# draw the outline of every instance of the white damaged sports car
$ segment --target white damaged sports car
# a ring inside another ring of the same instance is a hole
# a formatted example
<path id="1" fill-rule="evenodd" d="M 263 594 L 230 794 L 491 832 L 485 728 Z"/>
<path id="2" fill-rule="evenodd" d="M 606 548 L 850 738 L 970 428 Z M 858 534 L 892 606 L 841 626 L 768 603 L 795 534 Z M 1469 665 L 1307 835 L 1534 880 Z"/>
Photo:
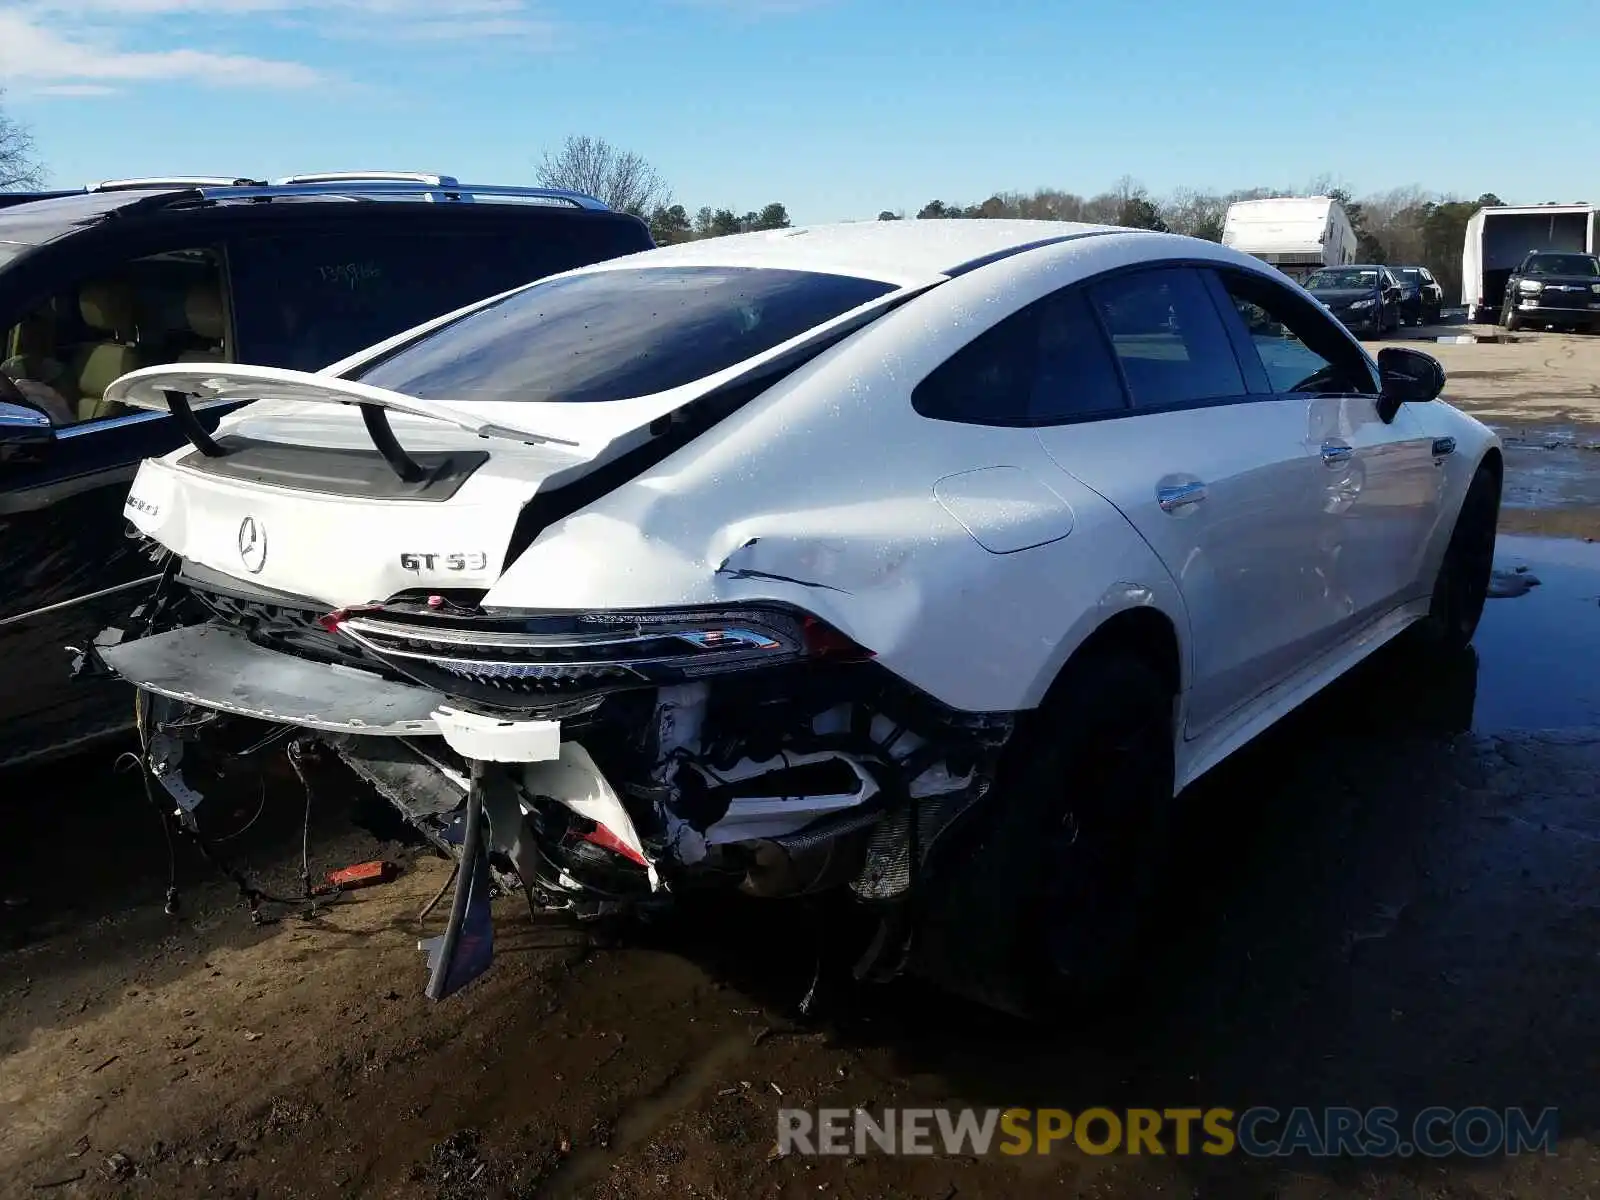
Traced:
<path id="1" fill-rule="evenodd" d="M 1260 261 L 1207 242 L 1145 231 L 1043 222 L 921 220 L 788 229 L 665 247 L 549 278 L 434 321 L 316 373 L 227 365 L 156 366 L 122 377 L 106 401 L 173 412 L 193 445 L 142 465 L 125 508 L 135 530 L 170 553 L 158 595 L 97 645 L 102 663 L 141 689 L 148 766 L 186 806 L 200 799 L 182 780 L 184 744 L 243 726 L 253 744 L 279 727 L 334 751 L 463 863 L 448 931 L 434 946 L 431 994 L 443 995 L 482 967 L 482 898 L 497 884 L 586 917 L 662 904 L 692 888 L 724 887 L 772 897 L 848 890 L 883 918 L 862 974 L 914 971 L 1013 1010 L 1114 979 L 1136 944 L 1174 799 L 1195 778 L 1413 624 L 1456 645 L 1471 640 L 1487 593 L 1501 490 L 1502 448 L 1491 430 L 1441 401 L 1442 368 L 1420 351 L 1387 346 L 1375 360 L 1303 290 Z M 252 399 L 213 428 L 197 412 Z"/>

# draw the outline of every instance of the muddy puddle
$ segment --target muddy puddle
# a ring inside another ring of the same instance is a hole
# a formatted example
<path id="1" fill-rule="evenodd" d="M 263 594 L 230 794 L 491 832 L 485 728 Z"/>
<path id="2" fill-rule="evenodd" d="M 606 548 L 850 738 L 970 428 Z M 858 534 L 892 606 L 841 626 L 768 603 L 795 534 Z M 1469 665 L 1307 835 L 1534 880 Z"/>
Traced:
<path id="1" fill-rule="evenodd" d="M 1495 585 L 1475 641 L 1479 662 L 1471 724 L 1479 732 L 1600 725 L 1600 542 L 1501 534 L 1497 544 Z"/>
<path id="2" fill-rule="evenodd" d="M 1507 467 L 1502 497 L 1502 525 L 1517 533 L 1542 533 L 1581 537 L 1600 535 L 1600 431 L 1591 426 L 1495 424 L 1494 428 L 1502 439 Z"/>

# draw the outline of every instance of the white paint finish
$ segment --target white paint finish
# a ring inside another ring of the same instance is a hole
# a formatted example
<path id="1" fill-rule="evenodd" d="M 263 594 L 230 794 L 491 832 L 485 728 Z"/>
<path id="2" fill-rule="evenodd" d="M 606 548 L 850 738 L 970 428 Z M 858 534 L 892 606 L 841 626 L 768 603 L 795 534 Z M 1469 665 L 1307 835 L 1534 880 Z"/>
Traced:
<path id="1" fill-rule="evenodd" d="M 1313 634 L 1323 620 L 1315 531 L 1320 496 L 1307 487 L 1304 406 L 1271 398 L 1167 412 L 1152 412 L 1040 430 L 1039 439 L 1057 463 L 1115 505 L 1160 557 L 1185 599 L 1194 654 L 1194 683 L 1189 699 L 1187 732 L 1192 736 L 1278 682 L 1293 666 L 1284 653 Z M 1159 503 L 1163 488 L 1204 487 L 1204 498 L 1168 511 Z"/>
<path id="2" fill-rule="evenodd" d="M 1373 396 L 1318 397 L 1305 402 L 1308 419 L 1306 446 L 1307 486 L 1323 491 L 1316 537 L 1320 575 L 1326 584 L 1321 624 L 1328 632 L 1314 647 L 1320 652 L 1384 609 L 1432 588 L 1432 573 L 1424 579 L 1420 568 L 1442 501 L 1440 475 L 1431 452 L 1432 438 L 1411 408 L 1402 408 L 1389 424 L 1381 420 Z M 1350 452 L 1342 462 L 1337 452 Z"/>
<path id="3" fill-rule="evenodd" d="M 200 474 L 162 459 L 144 462 L 129 494 L 169 496 L 156 514 L 128 512 L 137 528 L 192 561 L 261 586 L 315 599 L 335 608 L 378 602 L 400 591 L 421 586 L 484 587 L 496 580 L 520 507 L 538 486 L 535 482 L 495 473 L 486 467 L 472 476 L 450 502 L 390 501 L 299 493 Z M 402 556 L 419 553 L 475 555 L 485 564 L 482 570 L 430 573 L 406 568 Z M 249 518 L 266 541 L 266 552 L 257 572 L 249 572 L 239 550 L 240 528 Z"/>
<path id="4" fill-rule="evenodd" d="M 988 551 L 995 554 L 1012 553 L 1043 545 L 1069 536 L 1075 517 L 1067 501 L 1032 474 L 1015 466 L 992 466 L 944 477 L 935 484 L 934 491 L 941 505 Z"/>
<path id="5" fill-rule="evenodd" d="M 487 586 L 490 606 L 585 610 L 778 600 L 802 606 L 874 651 L 883 667 L 958 710 L 1007 711 L 1036 706 L 1068 656 L 1107 620 L 1134 607 L 1159 612 L 1178 633 L 1187 728 L 1201 734 L 1181 750 L 1186 763 L 1206 763 L 1377 644 L 1370 631 L 1413 619 L 1406 598 L 1430 581 L 1472 466 L 1496 440 L 1487 428 L 1443 404 L 1413 406 L 1392 426 L 1374 427 L 1371 412 L 1343 403 L 1272 401 L 1123 418 L 1044 430 L 947 424 L 918 417 L 909 400 L 914 385 L 964 343 L 1032 300 L 1101 271 L 1172 256 L 1217 261 L 1283 283 L 1271 268 L 1225 247 L 1142 231 L 1112 231 L 1027 251 L 941 283 L 828 350 L 688 446 L 543 533 L 508 570 L 450 584 Z M 218 481 L 175 464 L 187 450 L 144 470 L 132 493 L 157 511 L 130 513 L 146 533 L 213 568 L 238 575 L 237 524 L 247 514 L 267 523 L 272 542 L 259 583 L 342 605 L 378 600 L 400 589 L 447 581 L 400 573 L 400 552 L 505 547 L 517 512 L 530 496 L 583 472 L 633 434 L 644 407 L 567 405 L 560 426 L 537 405 L 503 405 L 462 418 L 529 433 L 576 434 L 576 449 L 479 438 L 429 414 L 395 414 L 392 424 L 408 446 L 486 448 L 492 459 L 447 503 L 358 501 Z M 1044 223 L 904 222 L 710 240 L 585 269 L 624 270 L 668 261 L 848 270 L 911 284 L 983 253 L 1081 229 Z M 303 391 L 299 401 L 259 403 L 229 416 L 227 428 L 313 444 L 364 445 L 358 414 Z M 1399 446 L 1419 432 L 1457 437 L 1458 452 L 1422 485 Z M 1351 492 L 1349 472 L 1325 469 L 1316 451 L 1330 427 L 1361 453 L 1362 487 Z M 1168 513 L 1156 501 L 1161 484 L 1205 483 L 1206 500 Z M 1351 575 L 1358 561 L 1391 569 Z"/>
<path id="6" fill-rule="evenodd" d="M 551 720 L 519 721 L 502 719 L 442 706 L 431 714 L 440 734 L 454 751 L 466 759 L 490 762 L 531 763 L 557 759 L 561 753 L 560 722 Z"/>

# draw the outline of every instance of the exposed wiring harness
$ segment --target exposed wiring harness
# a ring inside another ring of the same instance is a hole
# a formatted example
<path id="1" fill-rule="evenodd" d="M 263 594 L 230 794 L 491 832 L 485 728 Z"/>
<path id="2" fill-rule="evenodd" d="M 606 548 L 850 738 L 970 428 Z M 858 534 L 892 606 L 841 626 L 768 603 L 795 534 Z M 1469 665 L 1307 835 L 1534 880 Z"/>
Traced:
<path id="1" fill-rule="evenodd" d="M 306 809 L 302 840 L 302 879 L 304 895 L 297 898 L 281 897 L 260 887 L 216 850 L 214 842 L 189 824 L 175 821 L 171 804 L 161 802 L 156 793 L 158 779 L 151 755 L 152 732 L 149 721 L 149 694 L 140 689 L 135 695 L 135 723 L 140 743 L 140 754 L 126 753 L 118 761 L 119 770 L 136 764 L 140 769 L 146 801 L 159 813 L 167 843 L 169 868 L 165 910 L 171 916 L 180 911 L 176 852 L 173 836 L 174 825 L 193 842 L 208 863 L 235 885 L 255 924 L 264 923 L 260 908 L 267 903 L 293 908 L 302 908 L 323 898 L 323 894 L 311 888 L 309 870 L 309 829 L 312 793 L 295 750 L 299 743 L 291 745 L 291 761 L 306 790 Z M 245 752 L 250 753 L 270 743 L 281 731 L 275 731 Z M 261 814 L 259 810 L 249 825 Z"/>

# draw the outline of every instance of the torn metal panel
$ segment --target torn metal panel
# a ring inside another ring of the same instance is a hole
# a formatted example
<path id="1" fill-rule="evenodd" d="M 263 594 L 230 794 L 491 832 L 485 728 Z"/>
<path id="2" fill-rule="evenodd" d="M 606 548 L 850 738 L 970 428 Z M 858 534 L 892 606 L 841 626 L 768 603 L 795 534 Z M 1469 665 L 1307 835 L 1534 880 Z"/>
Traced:
<path id="1" fill-rule="evenodd" d="M 440 732 L 431 714 L 443 703 L 443 696 L 415 685 L 393 682 L 373 673 L 310 661 L 257 646 L 239 631 L 215 623 L 184 627 L 99 650 L 104 662 L 125 680 L 149 692 L 236 715 L 329 732 L 392 736 L 427 735 Z"/>
<path id="2" fill-rule="evenodd" d="M 660 877 L 626 807 L 587 750 L 578 742 L 564 742 L 557 759 L 529 764 L 521 770 L 520 786 L 526 795 L 554 801 L 608 830 L 644 863 L 652 891 L 660 887 Z"/>

